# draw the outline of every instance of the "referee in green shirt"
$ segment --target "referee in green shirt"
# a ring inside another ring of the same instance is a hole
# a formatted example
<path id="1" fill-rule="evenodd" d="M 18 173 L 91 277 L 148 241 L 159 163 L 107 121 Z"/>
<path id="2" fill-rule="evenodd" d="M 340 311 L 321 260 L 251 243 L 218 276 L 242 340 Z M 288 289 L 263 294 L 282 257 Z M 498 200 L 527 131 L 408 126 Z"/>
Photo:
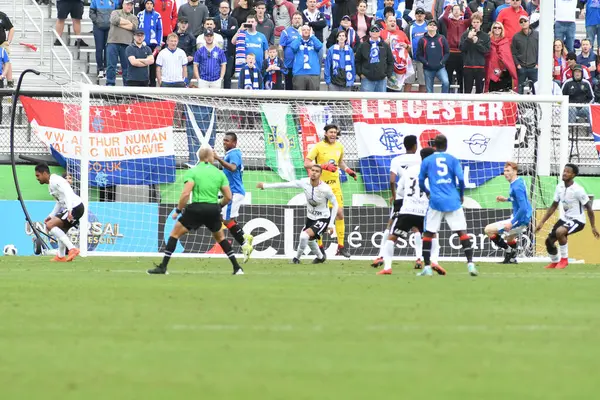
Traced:
<path id="1" fill-rule="evenodd" d="M 147 271 L 150 274 L 166 274 L 169 261 L 176 248 L 178 239 L 191 230 L 195 230 L 203 225 L 211 231 L 215 240 L 227 255 L 233 266 L 233 275 L 243 275 L 243 270 L 237 262 L 230 243 L 225 239 L 222 229 L 221 208 L 227 205 L 232 199 L 232 193 L 227 179 L 223 172 L 213 165 L 214 157 L 212 148 L 200 148 L 199 157 L 200 163 L 185 174 L 184 179 L 184 188 L 180 197 L 178 205 L 173 216 L 174 220 L 181 214 L 171 233 L 165 249 L 162 263 Z M 220 202 L 218 197 L 220 191 L 224 195 Z M 192 203 L 188 205 L 190 194 L 192 198 Z"/>

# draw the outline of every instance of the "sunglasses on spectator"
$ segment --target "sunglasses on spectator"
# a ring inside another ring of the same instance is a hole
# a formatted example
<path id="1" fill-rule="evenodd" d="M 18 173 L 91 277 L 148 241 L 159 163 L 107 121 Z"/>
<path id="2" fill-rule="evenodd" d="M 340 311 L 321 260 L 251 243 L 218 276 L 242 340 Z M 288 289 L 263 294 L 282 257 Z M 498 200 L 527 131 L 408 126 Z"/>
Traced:
<path id="1" fill-rule="evenodd" d="M 497 26 L 493 27 L 494 30 L 498 30 L 496 29 L 500 30 L 503 29 L 501 27 Z"/>

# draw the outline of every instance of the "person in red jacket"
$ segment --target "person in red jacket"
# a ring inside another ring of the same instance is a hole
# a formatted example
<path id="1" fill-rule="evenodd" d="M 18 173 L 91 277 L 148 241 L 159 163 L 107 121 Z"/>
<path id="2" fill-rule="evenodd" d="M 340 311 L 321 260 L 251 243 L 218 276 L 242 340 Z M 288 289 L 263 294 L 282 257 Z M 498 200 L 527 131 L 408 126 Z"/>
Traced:
<path id="1" fill-rule="evenodd" d="M 502 23 L 504 27 L 504 36 L 510 40 L 511 42 L 513 37 L 516 33 L 521 31 L 520 21 L 520 17 L 523 16 L 529 17 L 528 16 L 527 12 L 522 8 L 521 4 L 521 0 L 511 0 L 510 6 L 502 10 L 497 17 L 496 21 Z"/>
<path id="2" fill-rule="evenodd" d="M 562 86 L 563 81 L 562 76 L 563 72 L 567 69 L 567 63 L 566 56 L 568 52 L 567 51 L 566 47 L 561 39 L 555 39 L 554 41 L 553 58 L 554 62 L 553 69 L 553 79 L 558 85 Z"/>
<path id="3" fill-rule="evenodd" d="M 178 15 L 177 8 L 175 0 L 155 0 L 154 10 L 160 14 L 162 22 L 162 31 L 163 37 L 162 39 L 163 43 L 166 43 L 166 39 L 169 34 L 173 32 L 177 32 L 177 27 Z"/>
<path id="4" fill-rule="evenodd" d="M 443 14 L 440 19 L 445 26 L 446 30 L 446 38 L 448 42 L 450 50 L 450 55 L 446 67 L 451 86 L 454 80 L 454 74 L 455 72 L 459 88 L 458 93 L 463 93 L 463 57 L 460 48 L 460 43 L 462 35 L 470 27 L 470 17 L 472 13 L 465 0 L 463 0 L 463 4 L 462 8 L 458 4 L 447 6 Z M 465 11 L 463 16 L 463 8 Z"/>
<path id="5" fill-rule="evenodd" d="M 518 80 L 516 68 L 512 54 L 510 40 L 504 34 L 504 26 L 499 22 L 495 22 L 492 26 L 492 32 L 490 36 L 491 42 L 490 51 L 486 58 L 486 92 L 506 91 L 511 90 L 516 91 Z"/>

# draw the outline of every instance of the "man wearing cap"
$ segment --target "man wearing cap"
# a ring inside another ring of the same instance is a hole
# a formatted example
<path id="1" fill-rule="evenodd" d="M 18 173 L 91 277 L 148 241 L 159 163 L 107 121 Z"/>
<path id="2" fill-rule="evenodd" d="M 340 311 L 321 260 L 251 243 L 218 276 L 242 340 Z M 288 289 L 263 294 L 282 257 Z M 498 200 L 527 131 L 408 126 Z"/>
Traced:
<path id="1" fill-rule="evenodd" d="M 437 76 L 442 85 L 442 93 L 449 93 L 449 80 L 447 71 L 445 65 L 449 57 L 449 46 L 446 38 L 438 33 L 438 27 L 435 20 L 430 20 L 427 24 L 427 34 L 420 39 L 417 50 L 417 60 L 423 64 L 427 93 L 434 93 L 434 81 Z"/>
<path id="2" fill-rule="evenodd" d="M 346 34 L 346 44 L 353 49 L 357 46 L 357 35 L 354 29 L 351 25 L 351 19 L 349 15 L 344 15 L 341 19 L 339 27 L 333 30 L 329 36 L 327 40 L 327 49 L 335 45 L 338 31 L 344 31 Z"/>
<path id="3" fill-rule="evenodd" d="M 562 83 L 566 82 L 569 79 L 573 78 L 573 71 L 574 67 L 578 64 L 577 60 L 577 56 L 575 52 L 569 52 L 566 57 L 567 68 L 563 71 L 562 78 Z M 579 65 L 582 69 L 583 75 L 583 79 L 591 81 L 591 74 L 589 68 L 580 64 Z"/>
<path id="4" fill-rule="evenodd" d="M 522 16 L 518 19 L 521 26 L 521 31 L 515 34 L 512 39 L 511 50 L 517 70 L 519 88 L 519 92 L 523 94 L 523 83 L 528 79 L 535 83 L 538 79 L 538 57 L 539 33 L 531 29 L 529 25 L 529 18 L 526 16 Z"/>
<path id="5" fill-rule="evenodd" d="M 178 16 L 178 23 L 177 34 L 179 39 L 178 42 L 177 47 L 181 49 L 185 52 L 188 61 L 187 68 L 187 77 L 191 80 L 193 76 L 193 62 L 196 46 L 196 40 L 187 30 L 188 25 L 188 21 L 187 17 L 183 16 Z"/>
<path id="6" fill-rule="evenodd" d="M 127 69 L 127 75 L 123 74 L 124 78 L 126 75 L 126 86 L 138 86 L 147 87 L 149 82 L 149 72 L 148 67 L 154 64 L 154 57 L 150 48 L 144 44 L 145 36 L 144 30 L 137 28 L 134 33 L 134 42 L 127 47 L 126 54 L 129 65 Z"/>
<path id="7" fill-rule="evenodd" d="M 521 0 L 511 0 L 510 7 L 507 7 L 499 13 L 496 21 L 502 23 L 504 27 L 505 31 L 505 37 L 512 41 L 513 36 L 523 28 L 520 25 L 520 17 L 528 17 L 527 12 L 522 8 L 521 4 Z"/>
<path id="8" fill-rule="evenodd" d="M 590 82 L 583 78 L 583 69 L 581 65 L 575 64 L 572 69 L 573 71 L 573 77 L 567 80 L 562 87 L 562 94 L 568 96 L 569 96 L 569 103 L 574 104 L 583 104 L 592 103 L 594 99 L 594 94 L 592 86 Z M 589 119 L 588 111 L 588 107 L 569 107 L 569 122 L 571 123 L 576 122 L 577 117 L 587 120 Z"/>
<path id="9" fill-rule="evenodd" d="M 129 63 L 127 60 L 126 50 L 133 40 L 133 33 L 138 27 L 138 18 L 132 13 L 134 0 L 124 0 L 122 9 L 115 10 L 111 13 L 110 20 L 110 26 L 107 43 L 107 63 L 106 86 L 114 86 L 116 82 L 116 68 L 118 61 L 121 64 L 124 80 L 126 80 Z"/>
<path id="10" fill-rule="evenodd" d="M 152 52 L 153 56 L 157 56 L 161 46 L 163 34 L 162 33 L 162 19 L 160 14 L 154 10 L 154 0 L 144 0 L 145 9 L 139 12 L 137 16 L 139 21 L 138 28 L 144 31 L 145 39 L 145 44 L 149 47 Z M 149 80 L 151 88 L 156 86 L 156 72 L 155 65 L 153 64 L 149 66 Z"/>
<path id="11" fill-rule="evenodd" d="M 179 11 L 179 16 L 184 16 L 188 18 L 188 30 L 196 39 L 203 31 L 203 25 L 206 18 L 209 17 L 209 13 L 208 9 L 204 3 L 200 3 L 199 0 L 188 0 L 188 3 L 180 6 Z"/>
<path id="12" fill-rule="evenodd" d="M 320 85 L 321 63 L 319 55 L 323 45 L 312 33 L 312 28 L 308 25 L 303 25 L 300 30 L 301 36 L 293 41 L 289 46 L 294 54 L 293 71 L 293 86 L 294 90 L 309 90 L 316 91 L 320 90 Z"/>
<path id="13" fill-rule="evenodd" d="M 187 71 L 187 66 L 188 62 L 187 57 L 184 51 L 177 47 L 179 36 L 175 33 L 170 33 L 167 37 L 167 47 L 159 52 L 156 62 L 156 74 L 158 83 L 160 87 L 185 87 L 189 82 Z"/>
<path id="14" fill-rule="evenodd" d="M 375 16 L 376 20 L 386 20 L 386 9 L 391 8 L 395 15 L 396 19 L 402 19 L 403 13 L 405 8 L 405 4 L 404 0 L 402 0 L 400 4 L 395 4 L 397 0 L 383 0 L 383 7 L 379 8 L 376 12 Z"/>
<path id="15" fill-rule="evenodd" d="M 227 63 L 225 75 L 223 79 L 223 87 L 227 89 L 231 88 L 231 80 L 235 67 L 235 46 L 231 41 L 233 37 L 236 33 L 238 28 L 238 21 L 230 15 L 230 7 L 228 1 L 221 1 L 219 5 L 219 13 L 215 18 L 215 32 L 220 34 L 223 38 L 224 42 L 224 47 L 223 49 L 227 57 Z"/>
<path id="16" fill-rule="evenodd" d="M 427 24 L 425 20 L 426 11 L 422 8 L 417 8 L 415 12 L 415 19 L 409 26 L 406 33 L 411 43 L 411 47 L 413 62 L 414 74 L 406 79 L 404 90 L 406 92 L 411 92 L 413 84 L 419 84 L 419 92 L 426 92 L 425 79 L 422 63 L 417 60 L 417 50 L 419 41 L 427 33 Z"/>
<path id="17" fill-rule="evenodd" d="M 198 82 L 198 88 L 205 88 L 220 89 L 226 70 L 227 58 L 223 50 L 214 44 L 214 33 L 211 29 L 207 29 L 204 34 L 205 44 L 196 51 L 194 58 L 194 77 Z"/>
<path id="18" fill-rule="evenodd" d="M 361 43 L 357 48 L 355 57 L 356 75 L 361 77 L 361 91 L 370 92 L 386 92 L 386 87 L 387 79 L 392 78 L 394 61 L 392 52 L 390 46 L 380 38 L 380 30 L 377 25 L 373 25 L 369 30 L 369 39 Z"/>

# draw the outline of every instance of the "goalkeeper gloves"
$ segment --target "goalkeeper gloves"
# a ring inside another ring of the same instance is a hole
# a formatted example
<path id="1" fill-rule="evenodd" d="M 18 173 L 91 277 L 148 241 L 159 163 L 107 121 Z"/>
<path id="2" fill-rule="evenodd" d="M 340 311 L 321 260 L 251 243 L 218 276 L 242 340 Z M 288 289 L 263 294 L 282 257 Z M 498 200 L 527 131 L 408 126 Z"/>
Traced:
<path id="1" fill-rule="evenodd" d="M 345 171 L 349 176 L 353 177 L 355 181 L 357 180 L 357 176 L 356 172 L 349 168 L 346 168 Z"/>
<path id="2" fill-rule="evenodd" d="M 337 171 L 337 166 L 331 163 L 325 163 L 321 165 L 322 169 L 326 171 L 335 172 Z"/>

